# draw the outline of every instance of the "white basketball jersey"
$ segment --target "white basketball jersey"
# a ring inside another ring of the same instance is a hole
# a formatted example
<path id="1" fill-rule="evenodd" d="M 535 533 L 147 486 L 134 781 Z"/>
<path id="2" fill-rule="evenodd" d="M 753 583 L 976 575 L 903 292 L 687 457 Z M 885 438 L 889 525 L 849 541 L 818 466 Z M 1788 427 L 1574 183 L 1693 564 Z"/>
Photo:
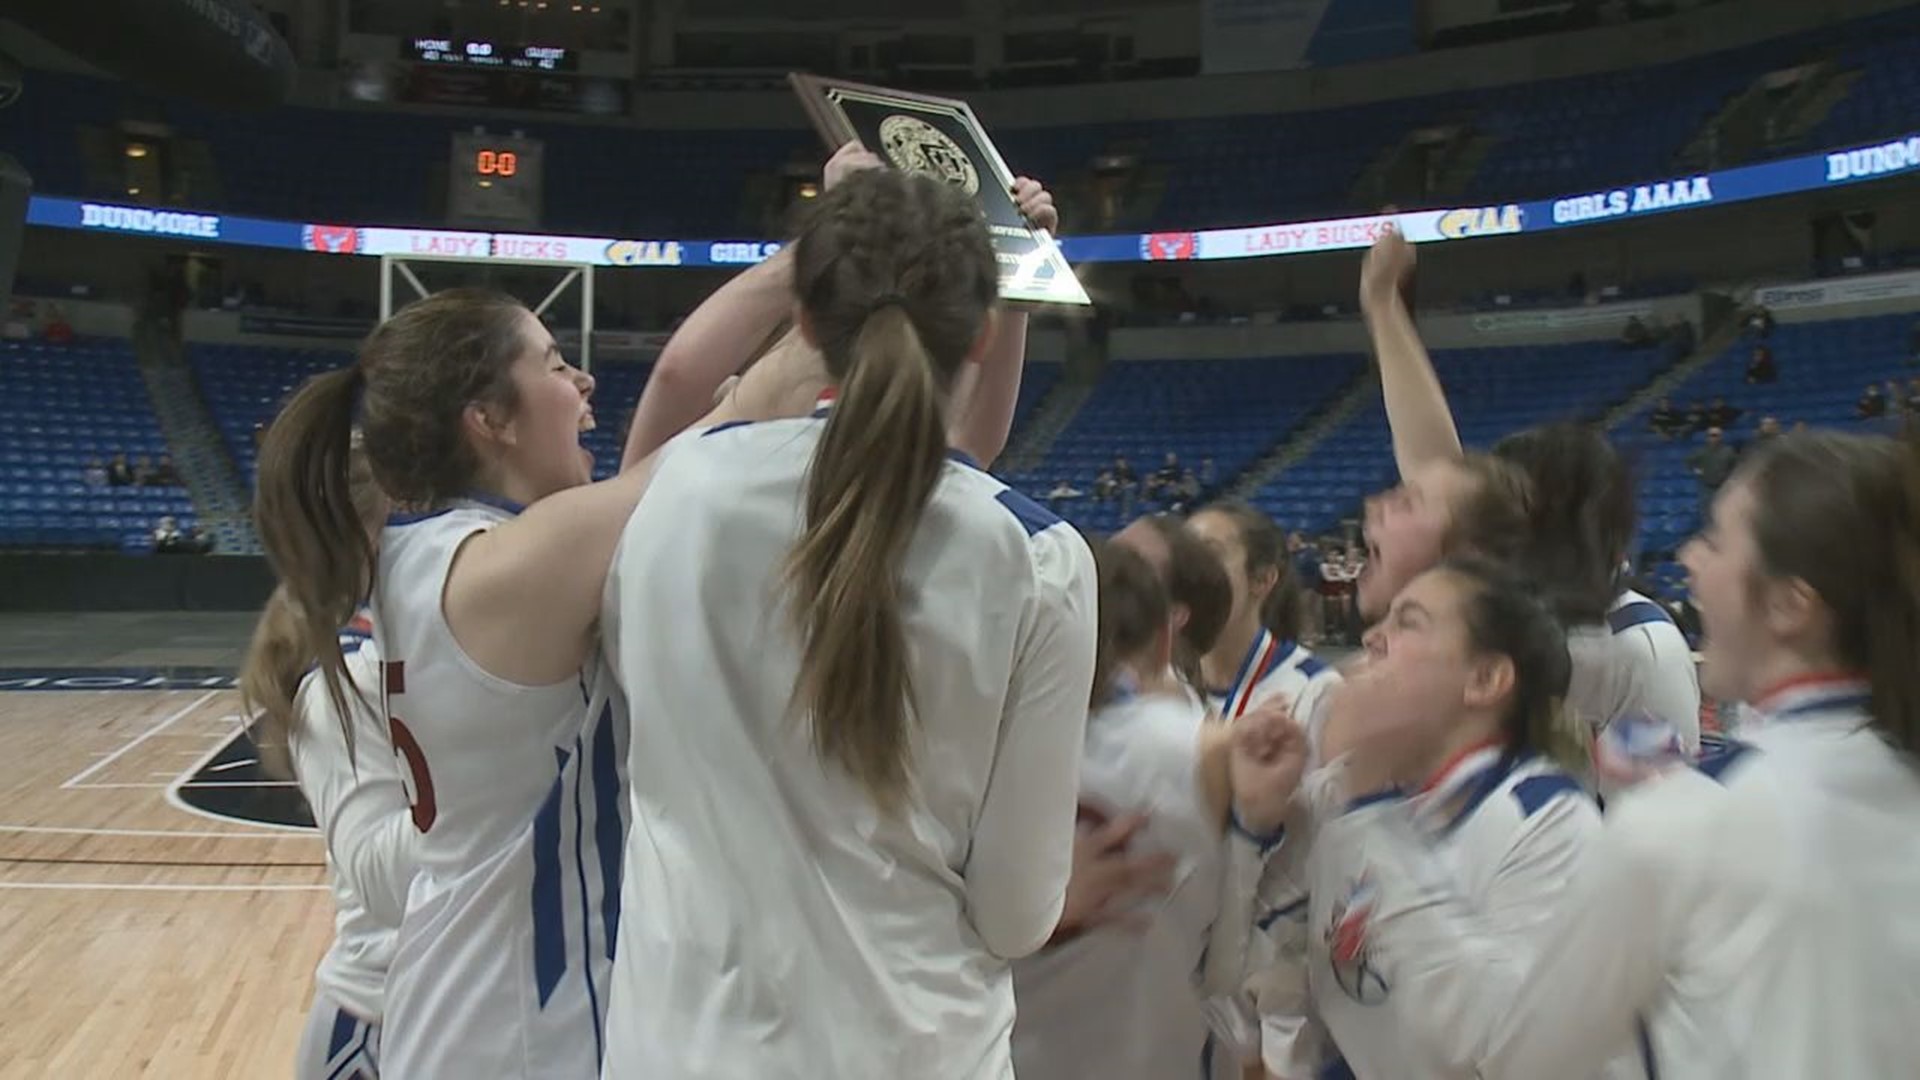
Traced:
<path id="1" fill-rule="evenodd" d="M 1039 1080 L 1162 1080 L 1197 1076 L 1209 1031 L 1195 984 L 1220 902 L 1223 836 L 1220 822 L 1211 818 L 1198 783 L 1198 742 L 1208 711 L 1190 697 L 1128 696 L 1097 711 L 1089 718 L 1080 777 L 1081 817 L 1096 823 L 1132 813 L 1146 813 L 1148 823 L 1129 848 L 1132 855 L 1166 851 L 1179 857 L 1171 893 L 1143 908 L 1146 928 L 1108 925 L 1053 944 L 1013 965 L 1018 1017 L 1014 1030 L 1013 1059 L 1017 1076 Z"/>
<path id="2" fill-rule="evenodd" d="M 1391 975 L 1396 965 L 1420 961 L 1385 952 L 1369 933 L 1378 902 L 1368 868 L 1366 835 L 1330 794 L 1338 788 L 1337 765 L 1312 780 L 1313 832 L 1268 875 L 1263 930 L 1280 969 L 1305 974 L 1313 1015 L 1332 1039 L 1323 1066 L 1329 1076 L 1349 1075 L 1366 1080 L 1475 1080 L 1477 1074 L 1454 1054 L 1434 1051 L 1434 1041 L 1456 1038 L 1459 1010 L 1473 1009 L 1471 979 L 1443 988 L 1427 983 L 1411 994 Z M 1553 947 L 1548 929 L 1562 895 L 1588 857 L 1602 824 L 1598 808 L 1574 777 L 1538 756 L 1513 759 L 1496 746 L 1464 754 L 1413 800 L 1386 799 L 1379 813 L 1398 812 L 1407 832 L 1421 835 L 1431 847 L 1435 873 L 1516 956 L 1536 954 Z M 1270 1068 L 1284 1075 L 1306 1055 L 1272 1038 L 1266 1048 Z M 1637 1076 L 1637 1054 L 1624 1039 L 1601 1077 Z M 1275 1015 L 1282 1031 L 1298 1030 L 1294 1016 Z"/>
<path id="3" fill-rule="evenodd" d="M 291 757 L 298 782 L 326 845 L 330 885 L 335 905 L 335 937 L 315 972 L 316 988 L 365 1021 L 380 1023 L 384 1010 L 385 984 L 413 867 L 407 798 L 379 708 L 378 654 L 362 619 L 339 634 L 346 665 L 346 693 L 354 738 L 351 758 L 342 724 L 320 673 L 311 671 L 300 684 L 295 697 L 296 730 L 291 741 Z"/>
<path id="4" fill-rule="evenodd" d="M 1606 626 L 1570 628 L 1567 641 L 1573 666 L 1566 706 L 1589 731 L 1597 734 L 1625 715 L 1656 720 L 1672 728 L 1689 754 L 1699 751 L 1700 691 L 1691 649 L 1666 608 L 1636 592 L 1626 591 L 1613 603 Z"/>
<path id="5" fill-rule="evenodd" d="M 1307 649 L 1263 630 L 1252 643 L 1230 687 L 1214 692 L 1211 699 L 1223 718 L 1233 720 L 1269 700 L 1280 699 L 1290 708 L 1296 721 L 1307 728 L 1311 745 L 1318 747 L 1318 733 L 1323 715 L 1319 707 L 1328 688 L 1341 680 L 1334 668 Z"/>
<path id="6" fill-rule="evenodd" d="M 1431 854 L 1379 820 L 1351 814 L 1379 893 L 1373 932 L 1377 975 L 1401 993 L 1454 1006 L 1445 1039 L 1435 1035 L 1428 1048 L 1461 1061 L 1483 1080 L 1531 1080 L 1591 1067 L 1623 1040 L 1639 1041 L 1651 1075 L 1704 1080 L 1908 1077 L 1920 1053 L 1920 917 L 1912 898 L 1920 893 L 1920 781 L 1913 761 L 1871 727 L 1865 683 L 1816 677 L 1781 688 L 1760 703 L 1760 719 L 1742 742 L 1696 769 L 1675 769 L 1635 787 L 1612 806 L 1591 854 L 1544 928 L 1552 947 L 1518 954 L 1455 893 L 1431 881 Z"/>
<path id="7" fill-rule="evenodd" d="M 883 816 L 863 787 L 814 748 L 808 718 L 793 707 L 801 649 L 782 569 L 802 530 L 802 490 L 823 425 L 819 417 L 720 427 L 681 436 L 659 460 L 647 494 L 627 526 L 610 575 L 603 624 L 634 712 L 633 825 L 626 859 L 624 908 L 639 914 L 623 929 L 610 1008 L 605 1076 L 614 1080 L 989 1078 L 1009 1077 L 1014 1000 L 1009 960 L 1038 948 L 1057 924 L 1071 862 L 1075 793 L 1095 644 L 1096 576 L 1088 546 L 1068 524 L 963 460 L 949 462 L 912 539 L 897 591 L 917 712 L 910 727 L 911 787 L 897 813 Z"/>
<path id="8" fill-rule="evenodd" d="M 435 514 L 392 519 L 382 537 L 373 618 L 382 658 L 382 700 L 410 798 L 419 859 L 391 970 L 381 1069 L 393 1077 L 593 1077 L 603 1050 L 604 1006 L 619 914 L 618 883 L 624 827 L 625 712 L 597 656 L 573 679 L 540 688 L 518 685 L 488 674 L 453 640 L 440 601 L 452 558 L 465 539 L 510 517 L 516 509 L 465 501 Z"/>
<path id="9" fill-rule="evenodd" d="M 1329 688 L 1341 680 L 1337 671 L 1304 647 L 1263 630 L 1252 643 L 1230 686 L 1212 696 L 1214 705 L 1225 719 L 1233 721 L 1257 706 L 1276 699 L 1285 703 L 1307 733 L 1312 760 L 1317 761 L 1324 712 L 1320 707 Z M 1214 997 L 1205 1005 L 1211 1025 L 1225 1046 L 1211 1055 L 1207 1074 L 1217 1080 L 1239 1080 L 1241 1063 L 1261 1057 L 1262 1026 L 1254 996 L 1264 991 L 1257 971 L 1247 992 L 1229 997 Z"/>

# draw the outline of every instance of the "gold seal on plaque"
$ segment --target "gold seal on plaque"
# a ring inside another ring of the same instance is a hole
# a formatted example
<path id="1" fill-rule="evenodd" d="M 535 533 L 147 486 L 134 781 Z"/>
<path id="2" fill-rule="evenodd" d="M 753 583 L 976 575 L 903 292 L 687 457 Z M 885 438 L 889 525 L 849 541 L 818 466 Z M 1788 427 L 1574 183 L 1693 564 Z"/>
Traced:
<path id="1" fill-rule="evenodd" d="M 944 132 L 920 119 L 896 113 L 882 121 L 879 127 L 880 140 L 887 156 L 894 166 L 904 171 L 926 173 L 959 187 L 970 196 L 979 195 L 979 176 L 971 158 Z"/>

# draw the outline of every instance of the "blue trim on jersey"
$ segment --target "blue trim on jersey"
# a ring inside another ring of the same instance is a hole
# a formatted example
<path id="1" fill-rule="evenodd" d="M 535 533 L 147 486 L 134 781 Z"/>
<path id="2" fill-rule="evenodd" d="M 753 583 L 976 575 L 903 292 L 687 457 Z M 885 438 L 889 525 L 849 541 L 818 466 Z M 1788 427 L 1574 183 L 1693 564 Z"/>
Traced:
<path id="1" fill-rule="evenodd" d="M 1636 1017 L 1636 1035 L 1642 1064 L 1647 1080 L 1659 1080 L 1659 1072 L 1651 1038 L 1650 1030 L 1644 1016 Z"/>
<path id="2" fill-rule="evenodd" d="M 1299 661 L 1297 668 L 1305 677 L 1311 679 L 1329 670 L 1331 666 L 1313 654 L 1309 653 Z"/>
<path id="3" fill-rule="evenodd" d="M 1233 706 L 1235 700 L 1249 683 L 1249 673 L 1255 663 L 1263 645 L 1267 644 L 1267 634 L 1256 634 L 1232 681 L 1223 693 L 1214 695 L 1224 698 L 1224 706 L 1230 710 Z M 1279 649 L 1274 649 L 1275 654 L 1279 655 Z"/>
<path id="4" fill-rule="evenodd" d="M 1272 909 L 1257 919 L 1255 925 L 1258 930 L 1265 931 L 1276 921 L 1288 917 L 1307 906 L 1310 901 L 1306 896 L 1285 905 Z"/>
<path id="5" fill-rule="evenodd" d="M 617 749 L 613 732 L 614 716 L 609 703 L 603 707 L 594 738 L 592 756 L 592 770 L 596 807 L 595 843 L 602 880 L 603 894 L 602 917 L 605 955 L 610 961 L 614 955 L 621 908 L 621 891 L 624 856 L 624 839 L 622 827 L 622 804 L 618 773 Z"/>
<path id="6" fill-rule="evenodd" d="M 1230 806 L 1228 825 L 1231 832 L 1253 843 L 1263 857 L 1284 840 L 1286 832 L 1284 824 L 1271 833 L 1263 834 L 1252 831 L 1240 818 L 1235 807 Z"/>
<path id="7" fill-rule="evenodd" d="M 334 1061 L 356 1034 L 358 1018 L 342 1009 L 337 1009 L 329 1039 L 327 1054 L 327 1061 Z"/>
<path id="8" fill-rule="evenodd" d="M 986 469 L 971 455 L 962 449 L 950 447 L 947 453 L 948 459 L 971 469 L 984 473 Z"/>
<path id="9" fill-rule="evenodd" d="M 1403 792 L 1396 788 L 1388 788 L 1377 792 L 1352 798 L 1346 808 L 1346 812 L 1351 813 L 1381 803 L 1399 800 L 1404 797 Z"/>
<path id="10" fill-rule="evenodd" d="M 1521 807 L 1523 819 L 1527 819 L 1562 795 L 1580 793 L 1584 790 L 1574 778 L 1564 773 L 1555 772 L 1528 777 L 1513 787 L 1512 794 Z"/>
<path id="11" fill-rule="evenodd" d="M 398 512 L 389 515 L 386 522 L 387 527 L 401 527 L 413 525 L 439 517 L 452 512 L 453 507 L 446 507 L 437 510 L 421 512 Z"/>
<path id="12" fill-rule="evenodd" d="M 495 508 L 516 516 L 525 511 L 525 505 L 500 496 L 482 492 L 469 492 L 461 497 L 465 501 L 477 503 Z"/>
<path id="13" fill-rule="evenodd" d="M 1504 753 L 1470 783 L 1470 793 L 1459 811 L 1445 827 L 1442 833 L 1450 833 L 1462 826 L 1511 775 L 1514 771 L 1533 757 L 1532 753 Z"/>
<path id="14" fill-rule="evenodd" d="M 534 964 L 539 1004 L 544 1007 L 563 976 L 567 966 L 565 921 L 560 860 L 560 818 L 563 774 L 569 757 L 567 749 L 555 747 L 556 773 L 555 778 L 534 820 L 532 850 L 534 870 L 531 892 Z"/>
<path id="15" fill-rule="evenodd" d="M 1750 745 L 1735 741 L 1729 741 L 1725 749 L 1718 753 L 1701 759 L 1696 765 L 1696 770 L 1707 777 L 1723 784 L 1725 783 L 1725 774 L 1737 763 L 1748 756 L 1754 750 Z"/>
<path id="16" fill-rule="evenodd" d="M 730 430 L 752 425 L 754 421 L 741 419 L 723 422 L 710 427 L 701 433 L 701 437 L 706 437 Z"/>
<path id="17" fill-rule="evenodd" d="M 1673 617 L 1664 607 L 1651 601 L 1640 600 L 1629 603 L 1608 613 L 1607 620 L 1610 631 L 1615 635 L 1637 626 L 1660 622 L 1673 624 Z"/>
<path id="18" fill-rule="evenodd" d="M 1321 1069 L 1316 1080 L 1359 1080 L 1343 1056 L 1325 1064 Z"/>
<path id="19" fill-rule="evenodd" d="M 1005 488 L 995 496 L 995 500 L 1012 513 L 1030 537 L 1061 523 L 1061 519 L 1025 495 L 1011 488 Z"/>
<path id="20" fill-rule="evenodd" d="M 574 858 L 582 918 L 583 975 L 591 1008 L 596 1060 L 604 1058 L 603 1018 L 593 974 L 591 935 L 592 915 L 589 904 L 584 847 L 584 818 L 581 788 L 586 783 L 589 770 L 584 763 L 576 770 L 573 797 L 575 847 Z M 581 737 L 576 736 L 574 747 L 575 756 L 584 757 L 584 748 Z"/>
<path id="21" fill-rule="evenodd" d="M 1778 722 L 1815 714 L 1844 711 L 1867 712 L 1871 706 L 1871 693 L 1848 693 L 1809 700 L 1771 714 L 1771 719 Z"/>
<path id="22" fill-rule="evenodd" d="M 329 1053 L 328 1061 L 332 1066 L 325 1080 L 346 1080 L 350 1077 L 368 1077 L 373 1075 L 374 1063 L 370 1055 L 369 1041 L 373 1027 L 364 1021 L 349 1017 L 343 1012 L 341 1016 L 352 1020 L 356 1024 L 350 1045 L 343 1049 L 344 1057 Z M 340 1021 L 336 1019 L 336 1033 Z"/>

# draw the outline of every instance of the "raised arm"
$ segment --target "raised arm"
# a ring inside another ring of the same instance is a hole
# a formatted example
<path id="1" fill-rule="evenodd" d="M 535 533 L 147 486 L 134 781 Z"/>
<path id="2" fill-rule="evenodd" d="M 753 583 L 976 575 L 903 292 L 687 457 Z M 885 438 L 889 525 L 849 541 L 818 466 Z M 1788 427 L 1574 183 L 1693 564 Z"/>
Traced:
<path id="1" fill-rule="evenodd" d="M 546 685 L 569 678 L 587 656 L 611 559 L 625 525 L 646 488 L 656 459 L 649 455 L 608 480 L 562 491 L 539 500 L 514 518 L 470 537 L 456 554 L 443 596 L 443 609 L 458 641 L 486 671 L 500 678 L 528 685 Z M 706 425 L 807 414 L 825 380 L 817 353 L 803 349 L 779 349 L 748 371 L 729 394 L 699 421 Z"/>
<path id="2" fill-rule="evenodd" d="M 1078 775 L 1096 645 L 1096 575 L 1092 555 L 1078 533 L 1061 523 L 1034 536 L 1036 592 L 1023 623 L 990 780 L 973 832 L 971 853 L 963 870 L 967 917 L 989 951 L 1008 960 L 1029 954 L 1049 938 L 1061 916 L 1072 859 Z"/>
<path id="3" fill-rule="evenodd" d="M 1009 436 L 1026 358 L 1028 313 L 1003 308 L 993 322 L 993 340 L 977 368 L 963 374 L 964 384 L 955 389 L 956 408 L 949 426 L 949 443 L 972 457 L 984 467 L 989 467 L 1005 448 Z M 1016 205 L 1034 226 L 1052 232 L 1058 229 L 1058 215 L 1051 194 L 1035 180 L 1021 177 L 1012 186 Z"/>
<path id="4" fill-rule="evenodd" d="M 707 413 L 723 383 L 769 346 L 769 341 L 793 310 L 791 255 L 785 250 L 735 276 L 697 307 L 670 339 L 654 365 L 632 419 L 622 456 L 622 469 L 630 468 Z M 825 167 L 823 185 L 830 189 L 851 173 L 881 165 L 876 157 L 852 141 L 835 153 Z"/>
<path id="5" fill-rule="evenodd" d="M 1388 228 L 1378 237 L 1363 264 L 1360 297 L 1362 313 L 1378 362 L 1397 466 L 1403 478 L 1413 468 L 1428 461 L 1459 457 L 1462 447 L 1445 395 L 1413 320 L 1403 291 L 1416 266 L 1414 247 L 1395 229 Z"/>

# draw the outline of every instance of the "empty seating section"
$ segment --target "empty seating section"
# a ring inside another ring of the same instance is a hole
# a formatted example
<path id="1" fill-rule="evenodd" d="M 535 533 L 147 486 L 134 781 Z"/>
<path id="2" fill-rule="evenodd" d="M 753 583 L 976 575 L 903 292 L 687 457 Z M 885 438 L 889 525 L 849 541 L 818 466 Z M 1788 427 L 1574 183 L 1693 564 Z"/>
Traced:
<path id="1" fill-rule="evenodd" d="M 0 342 L 0 545 L 44 547 L 120 547 L 130 551 L 150 551 L 152 530 L 160 517 L 172 515 L 185 524 L 194 522 L 192 501 L 180 486 L 112 486 L 88 480 L 89 464 L 105 465 L 118 454 L 133 462 L 143 456 L 156 460 L 168 451 L 128 341 L 85 340 L 65 347 L 17 341 Z"/>
<path id="2" fill-rule="evenodd" d="M 1183 465 L 1200 471 L 1204 459 L 1212 459 L 1214 486 L 1222 485 L 1278 445 L 1304 420 L 1350 385 L 1363 368 L 1357 356 L 1308 356 L 1300 357 L 1194 361 L 1123 361 L 1109 364 L 1089 399 L 1057 438 L 1041 465 L 1007 479 L 1036 497 L 1044 497 L 1062 480 L 1088 495 L 1059 503 L 1059 510 L 1077 524 L 1092 531 L 1111 531 L 1136 505 L 1094 501 L 1090 496 L 1096 476 L 1120 453 L 1141 477 L 1160 467 L 1167 452 L 1177 453 Z"/>
<path id="3" fill-rule="evenodd" d="M 1866 386 L 1896 380 L 1906 389 L 1920 369 L 1907 364 L 1909 337 L 1917 316 L 1910 314 L 1777 325 L 1768 342 L 1779 372 L 1776 382 L 1750 386 L 1744 379 L 1755 341 L 1739 340 L 1674 391 L 1670 398 L 1681 408 L 1722 399 L 1742 413 L 1725 431 L 1725 438 L 1737 448 L 1749 445 L 1761 420 L 1772 415 L 1785 430 L 1802 421 L 1811 426 L 1869 431 L 1866 423 L 1856 419 L 1855 406 Z M 1700 526 L 1701 489 L 1686 460 L 1703 443 L 1700 434 L 1667 441 L 1647 431 L 1648 411 L 1641 412 L 1615 432 L 1616 440 L 1637 458 L 1640 473 L 1641 549 L 1657 558 L 1655 575 L 1671 585 L 1679 576 L 1667 556 Z M 1898 413 L 1898 403 L 1890 403 L 1890 415 Z"/>
<path id="4" fill-rule="evenodd" d="M 1624 401 L 1673 360 L 1661 350 L 1627 351 L 1607 342 L 1572 345 L 1436 350 L 1433 361 L 1447 393 L 1464 444 L 1484 449 L 1511 431 L 1555 419 L 1598 419 L 1608 407 Z M 1384 406 L 1377 398 L 1315 446 L 1309 454 L 1256 494 L 1253 501 L 1290 529 L 1328 530 L 1357 515 L 1363 497 L 1397 482 Z"/>
<path id="5" fill-rule="evenodd" d="M 189 357 L 210 412 L 249 492 L 254 483 L 257 447 L 255 430 L 271 420 L 289 393 L 310 375 L 353 362 L 353 354 L 339 350 L 282 348 L 228 344 L 202 344 L 189 346 Z"/>
<path id="6" fill-rule="evenodd" d="M 1130 153 L 1165 182 L 1161 195 L 1128 202 L 1111 228 L 1185 228 L 1265 222 L 1375 209 L 1356 204 L 1355 183 L 1371 162 L 1413 130 L 1446 123 L 1487 139 L 1486 153 L 1458 198 L 1485 201 L 1581 192 L 1670 174 L 1678 154 L 1728 99 L 1768 72 L 1837 55 L 1841 69 L 1862 68 L 1863 77 L 1808 138 L 1779 152 L 1822 148 L 1906 132 L 1920 104 L 1920 18 L 1907 8 L 1894 14 L 1659 66 L 1315 111 L 1033 128 L 997 127 L 1001 147 L 1016 169 L 1072 190 L 1101 154 Z M 440 224 L 449 136 L 474 125 L 474 118 L 377 110 L 288 109 L 240 115 L 150 98 L 122 84 L 35 70 L 30 81 L 31 106 L 0 111 L 0 138 L 34 168 L 37 189 L 54 194 L 124 196 L 85 164 L 111 149 L 91 144 L 128 120 L 164 120 L 184 139 L 205 141 L 212 159 L 172 193 L 184 205 L 324 222 Z M 819 153 L 815 136 L 797 123 L 779 130 L 682 130 L 515 120 L 511 126 L 546 142 L 545 229 L 600 235 L 724 237 L 761 231 L 774 176 L 790 161 Z"/>

